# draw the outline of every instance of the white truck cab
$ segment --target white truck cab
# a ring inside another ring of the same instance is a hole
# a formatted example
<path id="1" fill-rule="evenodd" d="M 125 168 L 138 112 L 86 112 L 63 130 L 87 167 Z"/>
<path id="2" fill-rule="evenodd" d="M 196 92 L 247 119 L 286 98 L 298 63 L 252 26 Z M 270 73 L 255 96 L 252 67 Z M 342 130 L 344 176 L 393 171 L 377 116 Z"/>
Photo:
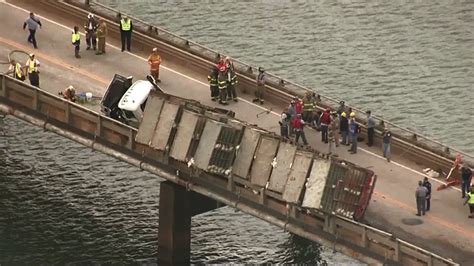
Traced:
<path id="1" fill-rule="evenodd" d="M 150 92 L 154 87 L 149 81 L 142 80 L 138 80 L 127 90 L 120 100 L 118 104 L 118 108 L 122 110 L 122 114 L 125 119 L 129 125 L 134 125 L 138 126 L 143 118 L 143 111 L 142 106 L 147 99 Z"/>

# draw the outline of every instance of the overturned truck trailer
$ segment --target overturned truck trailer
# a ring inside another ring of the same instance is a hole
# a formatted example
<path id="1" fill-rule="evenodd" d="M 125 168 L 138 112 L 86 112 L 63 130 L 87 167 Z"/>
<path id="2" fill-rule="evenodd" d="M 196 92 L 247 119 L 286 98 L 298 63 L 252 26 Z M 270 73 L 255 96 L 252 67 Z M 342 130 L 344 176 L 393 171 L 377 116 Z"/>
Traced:
<path id="1" fill-rule="evenodd" d="M 181 165 L 181 169 L 203 176 L 209 175 L 238 183 L 254 193 L 263 193 L 277 200 L 311 212 L 321 212 L 334 214 L 357 220 L 362 218 L 369 203 L 375 185 L 376 177 L 372 171 L 335 158 L 328 158 L 317 151 L 296 146 L 275 134 L 233 118 L 233 113 L 224 113 L 222 110 L 204 106 L 196 102 L 161 93 L 152 93 L 148 99 L 143 118 L 136 137 L 136 142 L 149 146 L 159 154 L 157 159 L 173 165 Z"/>

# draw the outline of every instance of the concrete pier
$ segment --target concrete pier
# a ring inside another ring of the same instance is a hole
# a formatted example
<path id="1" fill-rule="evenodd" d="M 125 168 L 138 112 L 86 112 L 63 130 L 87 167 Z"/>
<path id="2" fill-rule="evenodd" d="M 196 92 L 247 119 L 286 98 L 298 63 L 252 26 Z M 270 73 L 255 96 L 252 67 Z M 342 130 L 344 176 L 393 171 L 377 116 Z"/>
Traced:
<path id="1" fill-rule="evenodd" d="M 158 260 L 160 264 L 189 264 L 190 260 L 191 242 L 191 217 L 217 208 L 223 205 L 211 199 L 191 191 L 187 191 L 186 188 L 171 182 L 166 181 L 161 183 L 160 188 L 159 215 L 159 227 L 158 236 L 159 234 Z"/>

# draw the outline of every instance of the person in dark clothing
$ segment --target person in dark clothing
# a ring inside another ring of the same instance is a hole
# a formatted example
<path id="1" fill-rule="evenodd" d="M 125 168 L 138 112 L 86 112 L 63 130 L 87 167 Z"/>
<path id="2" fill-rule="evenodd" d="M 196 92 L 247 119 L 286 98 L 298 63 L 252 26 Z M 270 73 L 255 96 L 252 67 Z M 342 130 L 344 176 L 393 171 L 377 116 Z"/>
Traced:
<path id="1" fill-rule="evenodd" d="M 93 14 L 89 14 L 87 20 L 84 25 L 84 29 L 86 33 L 86 42 L 87 46 L 86 50 L 90 50 L 92 45 L 94 51 L 97 47 L 97 33 L 98 23 Z"/>
<path id="2" fill-rule="evenodd" d="M 296 136 L 295 139 L 296 144 L 298 144 L 299 138 L 301 137 L 304 144 L 304 145 L 308 145 L 308 143 L 305 136 L 304 130 L 304 126 L 305 122 L 303 120 L 301 116 L 301 114 L 297 114 L 296 118 L 293 121 L 293 127 Z"/>
<path id="3" fill-rule="evenodd" d="M 466 163 L 464 163 L 461 168 L 461 182 L 462 198 L 465 198 L 466 194 L 469 190 L 470 184 L 471 184 L 472 172 L 471 170 Z"/>
<path id="4" fill-rule="evenodd" d="M 367 144 L 370 148 L 373 144 L 373 142 L 375 131 L 375 121 L 371 114 L 371 112 L 370 110 L 366 112 L 367 116 L 367 134 L 368 140 Z"/>
<path id="5" fill-rule="evenodd" d="M 385 128 L 383 134 L 383 153 L 384 159 L 385 157 L 387 161 L 390 162 L 391 146 L 391 139 L 392 135 L 389 129 L 387 128 Z"/>
<path id="6" fill-rule="evenodd" d="M 279 121 L 281 136 L 287 139 L 289 139 L 289 131 L 290 117 L 287 112 L 283 112 L 281 115 L 281 120 Z"/>
<path id="7" fill-rule="evenodd" d="M 37 29 L 42 27 L 42 25 L 39 19 L 35 16 L 33 12 L 31 12 L 29 18 L 24 22 L 23 26 L 23 30 L 25 30 L 27 25 L 30 33 L 28 37 L 28 42 L 33 44 L 34 48 L 36 49 L 38 48 L 37 43 L 35 36 Z"/>
<path id="8" fill-rule="evenodd" d="M 418 186 L 415 193 L 417 209 L 417 216 L 425 215 L 426 200 L 426 196 L 428 192 L 426 187 L 423 186 L 423 181 L 419 181 L 418 184 Z"/>
<path id="9" fill-rule="evenodd" d="M 423 186 L 427 189 L 426 200 L 426 211 L 429 211 L 430 209 L 431 192 L 431 183 L 429 182 L 427 177 L 425 177 L 423 181 Z"/>
<path id="10" fill-rule="evenodd" d="M 121 42 L 122 46 L 121 51 L 124 52 L 125 48 L 125 43 L 126 45 L 127 51 L 131 52 L 130 51 L 131 47 L 131 40 L 133 29 L 133 25 L 131 20 L 126 16 L 122 16 L 119 27 L 120 27 L 121 38 Z"/>
<path id="11" fill-rule="evenodd" d="M 342 145 L 349 145 L 349 138 L 348 140 L 349 134 L 349 121 L 347 118 L 347 114 L 344 112 L 341 113 L 340 126 L 340 130 L 342 138 Z"/>
<path id="12" fill-rule="evenodd" d="M 212 67 L 210 75 L 208 77 L 209 84 L 210 86 L 211 96 L 211 100 L 213 101 L 217 101 L 219 98 L 218 76 L 218 70 L 216 66 Z"/>

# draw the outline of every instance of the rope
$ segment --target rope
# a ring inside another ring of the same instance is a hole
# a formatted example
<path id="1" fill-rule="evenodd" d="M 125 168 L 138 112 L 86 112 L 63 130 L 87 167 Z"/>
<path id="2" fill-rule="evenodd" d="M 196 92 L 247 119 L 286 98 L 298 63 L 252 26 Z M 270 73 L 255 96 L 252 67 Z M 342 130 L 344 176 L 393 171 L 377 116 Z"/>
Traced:
<path id="1" fill-rule="evenodd" d="M 22 50 L 14 50 L 10 51 L 7 57 L 8 61 L 0 61 L 0 65 L 7 65 L 11 64 L 12 59 L 11 58 L 13 54 L 17 53 L 21 53 L 26 55 L 29 56 L 29 53 L 26 52 Z M 12 71 L 9 71 L 5 72 L 0 72 L 0 74 L 5 75 L 12 73 Z"/>

